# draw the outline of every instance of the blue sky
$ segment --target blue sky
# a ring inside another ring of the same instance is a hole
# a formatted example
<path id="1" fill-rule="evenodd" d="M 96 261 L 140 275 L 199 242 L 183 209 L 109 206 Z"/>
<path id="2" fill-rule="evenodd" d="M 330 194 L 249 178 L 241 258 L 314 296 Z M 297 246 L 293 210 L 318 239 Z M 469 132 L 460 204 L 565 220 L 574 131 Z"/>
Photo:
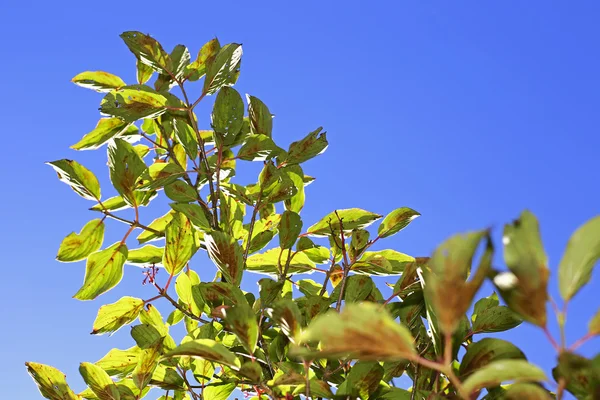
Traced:
<path id="1" fill-rule="evenodd" d="M 3 56 L 0 65 L 3 93 L 0 103 L 5 148 L 0 176 L 3 186 L 1 215 L 4 279 L 0 296 L 4 329 L 0 330 L 3 364 L 0 385 L 6 398 L 37 398 L 37 391 L 22 365 L 27 360 L 51 364 L 63 370 L 76 391 L 83 387 L 77 371 L 80 361 L 95 361 L 112 348 L 132 344 L 126 329 L 109 338 L 88 335 L 97 309 L 127 293 L 150 298 L 153 289 L 141 286 L 141 270 L 128 268 L 121 286 L 90 303 L 71 299 L 83 280 L 84 265 L 55 263 L 56 250 L 62 238 L 97 216 L 86 210 L 91 205 L 60 183 L 45 161 L 72 157 L 94 170 L 108 189 L 105 151 L 77 153 L 67 148 L 96 125 L 100 95 L 71 85 L 70 78 L 85 70 L 107 70 L 132 83 L 135 76 L 135 60 L 117 35 L 129 29 L 150 33 L 169 49 L 182 42 L 195 54 L 201 45 L 216 35 L 222 42 L 241 42 L 245 48 L 238 90 L 260 97 L 276 115 L 274 136 L 286 145 L 322 125 L 327 130 L 330 146 L 326 153 L 306 165 L 306 172 L 319 178 L 308 189 L 309 202 L 302 214 L 306 227 L 336 208 L 359 207 L 384 214 L 400 206 L 414 207 L 424 215 L 404 231 L 380 245 L 415 255 L 426 255 L 452 233 L 492 226 L 498 239 L 503 225 L 528 207 L 539 217 L 553 275 L 570 234 L 583 222 L 600 213 L 597 154 L 600 147 L 600 56 L 598 50 L 600 3 L 592 1 L 566 2 L 541 1 L 465 2 L 182 2 L 5 2 L 0 7 Z M 567 327 L 568 343 L 580 338 L 598 306 L 599 273 L 572 302 Z M 550 369 L 555 361 L 553 352 L 540 330 L 524 325 L 502 337 L 511 339 L 527 353 L 531 361 Z M 122 236 L 124 227 L 111 222 L 105 243 L 112 243 Z M 587 356 L 600 352 L 600 341 L 596 339 L 579 348 Z M 208 127 L 210 101 L 198 109 L 199 118 Z M 550 282 L 551 295 L 558 298 L 555 279 Z M 145 210 L 148 220 L 163 211 Z M 479 294 L 488 296 L 492 289 L 485 287 Z"/>

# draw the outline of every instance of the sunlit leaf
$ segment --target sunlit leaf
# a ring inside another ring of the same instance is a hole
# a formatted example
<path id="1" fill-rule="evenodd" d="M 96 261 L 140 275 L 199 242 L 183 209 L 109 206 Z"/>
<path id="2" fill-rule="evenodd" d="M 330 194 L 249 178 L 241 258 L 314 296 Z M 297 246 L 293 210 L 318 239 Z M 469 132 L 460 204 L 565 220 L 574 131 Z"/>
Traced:
<path id="1" fill-rule="evenodd" d="M 280 149 L 273 141 L 271 138 L 263 134 L 249 134 L 246 138 L 244 143 L 237 153 L 237 158 L 248 161 L 264 161 L 277 155 Z"/>
<path id="2" fill-rule="evenodd" d="M 85 71 L 75 76 L 71 81 L 79 86 L 97 91 L 98 92 L 108 92 L 114 89 L 117 89 L 126 85 L 126 83 L 119 77 L 110 73 L 99 71 Z"/>
<path id="3" fill-rule="evenodd" d="M 407 226 L 415 219 L 420 216 L 420 213 L 410 208 L 406 207 L 402 207 L 397 209 L 393 211 L 384 218 L 381 224 L 378 229 L 378 233 L 379 237 L 383 238 L 391 236 L 403 229 Z"/>
<path id="4" fill-rule="evenodd" d="M 381 218 L 381 215 L 356 208 L 344 209 L 337 210 L 337 216 L 335 211 L 330 213 L 315 224 L 308 228 L 308 234 L 312 236 L 321 237 L 325 237 L 331 235 L 332 231 L 336 234 L 339 234 L 340 230 L 340 219 L 345 233 L 349 233 L 355 229 L 363 229 L 367 227 L 377 220 Z"/>
<path id="5" fill-rule="evenodd" d="M 195 81 L 201 78 L 205 74 L 206 70 L 206 64 L 212 61 L 221 48 L 218 39 L 215 38 L 203 45 L 201 49 L 198 53 L 196 60 L 186 67 L 186 75 L 190 81 Z"/>
<path id="6" fill-rule="evenodd" d="M 281 249 L 272 249 L 263 253 L 259 253 L 252 255 L 247 259 L 246 266 L 249 271 L 255 272 L 259 272 L 278 276 L 281 272 L 283 267 L 285 267 L 286 261 L 284 257 L 280 260 L 279 254 L 280 256 Z M 294 255 L 289 264 L 288 273 L 309 273 L 313 271 L 316 265 L 303 253 L 298 253 Z"/>
<path id="7" fill-rule="evenodd" d="M 193 225 L 204 232 L 208 232 L 212 230 L 210 223 L 206 214 L 203 210 L 201 206 L 197 204 L 175 203 L 171 203 L 170 205 L 172 209 L 186 216 Z"/>
<path id="8" fill-rule="evenodd" d="M 108 374 L 101 368 L 91 363 L 85 362 L 80 364 L 79 371 L 80 373 L 86 383 L 98 398 L 100 400 L 120 400 L 120 393 L 117 387 Z"/>
<path id="9" fill-rule="evenodd" d="M 103 99 L 100 106 L 100 110 L 102 114 L 108 115 L 120 118 L 127 122 L 131 123 L 144 118 L 155 118 L 162 114 L 166 111 L 167 99 L 161 94 L 144 85 L 130 85 L 108 93 Z"/>
<path id="10" fill-rule="evenodd" d="M 237 357 L 223 345 L 213 340 L 207 339 L 198 339 L 184 343 L 166 354 L 165 357 L 187 356 L 196 357 L 223 364 L 235 369 L 240 369 L 241 364 Z"/>
<path id="11" fill-rule="evenodd" d="M 138 316 L 144 305 L 144 301 L 138 298 L 128 296 L 124 296 L 115 303 L 101 306 L 93 325 L 92 334 L 102 334 L 116 331 L 124 325 L 133 322 Z"/>
<path id="12" fill-rule="evenodd" d="M 100 188 L 99 183 L 95 175 L 90 171 L 75 161 L 66 159 L 46 163 L 49 165 L 56 171 L 60 180 L 67 184 L 78 194 L 84 198 L 90 200 L 100 200 Z"/>
<path id="13" fill-rule="evenodd" d="M 157 266 L 162 266 L 163 255 L 165 250 L 164 247 L 158 247 L 151 245 L 147 245 L 137 249 L 131 249 L 128 251 L 128 255 L 126 263 L 130 265 L 141 267 L 148 267 L 152 265 Z"/>
<path id="14" fill-rule="evenodd" d="M 253 96 L 246 95 L 248 104 L 248 111 L 250 123 L 250 133 L 253 135 L 264 135 L 270 138 L 272 134 L 273 117 L 268 108 L 261 100 Z"/>
<path id="15" fill-rule="evenodd" d="M 138 359 L 141 353 L 141 349 L 137 345 L 124 350 L 113 348 L 103 357 L 94 364 L 99 366 L 111 376 L 124 376 L 131 372 L 135 367 L 137 365 Z"/>
<path id="16" fill-rule="evenodd" d="M 298 164 L 306 161 L 322 153 L 327 149 L 328 145 L 326 137 L 326 132 L 322 132 L 323 127 L 319 127 L 318 129 L 310 133 L 300 141 L 294 142 L 291 144 L 288 150 L 288 155 L 284 162 L 287 164 Z"/>
<path id="17" fill-rule="evenodd" d="M 102 219 L 95 219 L 90 221 L 84 226 L 79 234 L 73 232 L 63 239 L 58 251 L 57 260 L 63 262 L 72 262 L 82 260 L 92 253 L 100 249 L 103 242 L 105 226 Z"/>
<path id="18" fill-rule="evenodd" d="M 38 387 L 42 396 L 51 400 L 78 400 L 78 398 L 75 394 L 69 387 L 65 379 L 65 375 L 57 369 L 47 365 L 31 362 L 26 362 L 25 364 L 28 372 L 34 380 Z"/>
<path id="19" fill-rule="evenodd" d="M 146 171 L 147 167 L 143 160 L 139 156 L 128 142 L 122 139 L 116 138 L 108 145 L 108 162 L 111 182 L 115 188 L 128 204 L 135 207 L 138 203 L 138 199 L 134 192 L 137 186 L 138 178 Z"/>
<path id="20" fill-rule="evenodd" d="M 204 94 L 213 94 L 223 87 L 235 84 L 239 75 L 239 71 L 242 53 L 242 48 L 240 44 L 231 43 L 224 46 L 219 50 L 212 60 L 206 64 L 206 73 L 203 91 Z"/>
<path id="21" fill-rule="evenodd" d="M 138 235 L 137 239 L 140 244 L 146 243 L 164 237 L 164 231 L 167 225 L 173 218 L 174 212 L 170 211 L 164 215 L 152 221 L 147 227 L 151 228 L 156 231 L 161 232 L 161 235 L 155 234 L 157 233 L 151 231 L 145 230 L 139 235 Z"/>
<path id="22" fill-rule="evenodd" d="M 205 235 L 205 241 L 209 257 L 211 258 L 226 279 L 228 283 L 238 286 L 241 282 L 244 265 L 243 252 L 241 247 L 238 242 L 229 235 L 222 232 L 214 231 Z"/>
<path id="23" fill-rule="evenodd" d="M 467 393 L 471 394 L 476 390 L 483 388 L 496 386 L 503 382 L 509 381 L 522 382 L 528 382 L 545 381 L 547 379 L 543 371 L 538 367 L 523 360 L 505 359 L 492 362 L 474 372 L 463 383 L 463 390 Z"/>
<path id="24" fill-rule="evenodd" d="M 154 70 L 161 73 L 168 73 L 172 67 L 168 54 L 164 50 L 158 41 L 149 36 L 137 31 L 128 31 L 121 34 L 120 36 L 123 40 L 131 52 L 144 64 L 150 67 Z"/>
<path id="25" fill-rule="evenodd" d="M 128 250 L 125 244 L 121 243 L 116 243 L 105 249 L 92 254 L 88 257 L 86 265 L 86 272 L 83 285 L 73 297 L 80 300 L 92 300 L 101 294 L 111 289 L 119 283 L 123 275 L 123 267 L 128 255 Z"/>
<path id="26" fill-rule="evenodd" d="M 132 133 L 137 131 L 137 128 L 119 118 L 101 118 L 95 128 L 91 131 L 83 136 L 81 140 L 75 144 L 71 146 L 72 149 L 77 150 L 92 150 L 100 148 L 103 144 L 107 143 L 110 139 L 117 137 L 125 133 Z"/>

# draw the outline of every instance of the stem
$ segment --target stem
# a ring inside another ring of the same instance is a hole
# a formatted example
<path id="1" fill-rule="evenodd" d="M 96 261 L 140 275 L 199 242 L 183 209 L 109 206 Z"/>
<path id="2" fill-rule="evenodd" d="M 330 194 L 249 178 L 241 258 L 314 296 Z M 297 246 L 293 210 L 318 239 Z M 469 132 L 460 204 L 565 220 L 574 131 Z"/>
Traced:
<path id="1" fill-rule="evenodd" d="M 553 347 L 557 352 L 560 352 L 560 347 L 553 337 L 552 336 L 547 327 L 548 326 L 544 326 L 542 329 L 548 339 Z"/>
<path id="2" fill-rule="evenodd" d="M 445 332 L 444 337 L 445 342 L 444 345 L 444 364 L 450 366 L 452 361 L 452 334 L 449 332 Z"/>
<path id="3" fill-rule="evenodd" d="M 155 286 L 159 291 L 160 295 L 169 301 L 173 306 L 179 310 L 184 314 L 190 318 L 197 321 L 207 324 L 211 322 L 200 317 L 196 316 L 184 308 L 179 305 L 177 301 L 175 301 L 171 296 L 170 297 L 166 291 L 155 284 Z"/>
<path id="4" fill-rule="evenodd" d="M 574 343 L 573 343 L 569 349 L 570 351 L 574 351 L 575 350 L 589 340 L 594 336 L 592 333 L 588 333 L 579 339 Z"/>
<path id="5" fill-rule="evenodd" d="M 164 233 L 149 227 L 140 223 L 136 221 L 133 221 L 122 218 L 114 214 L 107 210 L 102 210 L 101 212 L 106 216 L 124 223 L 129 225 L 135 228 L 137 227 L 153 233 L 157 235 L 158 236 L 164 236 Z"/>
<path id="6" fill-rule="evenodd" d="M 256 217 L 258 213 L 258 208 L 262 195 L 262 189 L 259 193 L 256 205 L 254 207 L 253 213 L 251 219 L 248 236 L 248 242 L 246 246 L 246 248 L 244 252 L 244 262 L 245 264 L 248 257 L 248 256 L 251 243 L 254 226 L 256 221 Z"/>
<path id="7" fill-rule="evenodd" d="M 559 384 L 557 390 L 556 399 L 558 400 L 562 400 L 564 394 L 564 390 L 566 386 L 566 381 L 563 377 L 559 378 Z"/>
<path id="8" fill-rule="evenodd" d="M 460 380 L 456 376 L 453 371 L 450 365 L 446 365 L 435 362 L 419 356 L 414 354 L 409 360 L 413 362 L 417 363 L 427 368 L 440 372 L 446 376 L 457 390 L 463 399 L 469 399 L 469 393 L 465 393 Z"/>
<path id="9" fill-rule="evenodd" d="M 336 305 L 336 310 L 339 312 L 341 308 L 341 303 L 344 295 L 346 282 L 350 269 L 350 265 L 348 261 L 345 245 L 345 239 L 342 220 L 336 210 L 335 213 L 338 218 L 340 226 L 341 249 L 343 256 L 343 276 L 342 280 L 340 284 L 340 292 L 337 304 Z"/>

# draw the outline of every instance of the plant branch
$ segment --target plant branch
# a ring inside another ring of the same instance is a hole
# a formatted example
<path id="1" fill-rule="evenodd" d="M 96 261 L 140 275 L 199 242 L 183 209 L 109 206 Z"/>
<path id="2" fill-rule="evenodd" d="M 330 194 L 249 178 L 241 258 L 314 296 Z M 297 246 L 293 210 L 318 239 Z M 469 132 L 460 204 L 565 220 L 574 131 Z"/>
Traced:
<path id="1" fill-rule="evenodd" d="M 211 322 L 204 319 L 193 314 L 186 309 L 184 308 L 167 293 L 164 289 L 159 287 L 156 283 L 154 283 L 155 287 L 159 290 L 160 296 L 163 297 L 169 301 L 173 306 L 179 310 L 184 314 L 190 318 L 197 321 L 207 324 Z"/>
<path id="2" fill-rule="evenodd" d="M 259 204 L 261 200 L 262 194 L 262 189 L 259 193 L 257 201 L 255 207 L 254 205 L 253 213 L 251 218 L 248 236 L 248 240 L 245 251 L 244 252 L 244 264 L 246 264 L 246 260 L 247 260 L 251 243 L 254 226 L 256 221 L 257 213 L 258 215 Z"/>

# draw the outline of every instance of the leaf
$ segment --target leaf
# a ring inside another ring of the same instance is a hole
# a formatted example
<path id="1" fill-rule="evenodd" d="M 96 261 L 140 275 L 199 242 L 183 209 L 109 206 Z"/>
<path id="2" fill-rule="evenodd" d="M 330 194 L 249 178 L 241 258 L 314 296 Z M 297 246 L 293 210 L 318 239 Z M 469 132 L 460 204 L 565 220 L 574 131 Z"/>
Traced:
<path id="1" fill-rule="evenodd" d="M 96 335 L 111 332 L 115 332 L 124 325 L 134 321 L 144 306 L 144 300 L 133 297 L 125 296 L 119 299 L 116 303 L 104 305 L 98 311 L 92 332 L 92 335 Z"/>
<path id="2" fill-rule="evenodd" d="M 137 31 L 128 31 L 121 34 L 120 36 L 123 40 L 131 52 L 144 64 L 150 67 L 154 70 L 160 73 L 168 73 L 172 67 L 168 54 L 164 50 L 158 41 L 149 36 Z"/>
<path id="3" fill-rule="evenodd" d="M 230 86 L 236 83 L 239 74 L 239 70 L 241 62 L 242 48 L 240 44 L 231 43 L 224 46 L 220 49 L 214 58 L 206 67 L 206 76 L 204 82 L 203 93 L 208 95 L 216 93 L 220 89 L 225 86 Z"/>
<path id="4" fill-rule="evenodd" d="M 319 127 L 314 131 L 308 134 L 306 137 L 299 141 L 293 142 L 288 149 L 288 155 L 284 162 L 287 164 L 298 164 L 304 162 L 321 154 L 327 149 L 328 145 L 326 137 L 326 132 L 321 132 L 323 128 Z"/>
<path id="5" fill-rule="evenodd" d="M 147 167 L 144 162 L 129 143 L 122 139 L 116 138 L 108 145 L 108 162 L 110 174 L 110 180 L 115 188 L 127 203 L 133 207 L 139 204 L 134 192 L 137 186 L 138 178 L 146 171 Z"/>
<path id="6" fill-rule="evenodd" d="M 136 63 L 136 67 L 137 75 L 136 73 L 137 80 L 139 85 L 146 83 L 152 76 L 154 72 L 154 70 L 149 66 L 145 64 L 138 58 L 137 57 Z"/>
<path id="7" fill-rule="evenodd" d="M 358 396 L 362 399 L 369 399 L 379 387 L 380 382 L 384 374 L 384 370 L 382 366 L 375 362 L 357 362 L 350 370 L 345 381 L 339 386 L 336 396 L 347 396 L 354 397 Z"/>
<path id="8" fill-rule="evenodd" d="M 568 351 L 563 351 L 558 358 L 558 365 L 552 371 L 552 375 L 557 382 L 564 380 L 566 385 L 566 389 L 578 399 L 595 400 L 600 394 L 600 370 L 598 361 L 600 358 L 598 355 L 593 361 Z"/>
<path id="9" fill-rule="evenodd" d="M 231 332 L 235 334 L 242 345 L 250 355 L 254 354 L 258 341 L 259 330 L 257 321 L 254 313 L 247 303 L 243 305 L 243 303 L 232 307 L 220 309 L 223 320 L 225 321 Z"/>
<path id="10" fill-rule="evenodd" d="M 91 389 L 98 398 L 100 400 L 120 400 L 120 394 L 118 388 L 106 372 L 101 368 L 88 362 L 80 363 L 79 371 L 85 382 Z"/>
<path id="11" fill-rule="evenodd" d="M 141 353 L 141 349 L 137 346 L 134 346 L 128 349 L 122 350 L 114 348 L 110 350 L 107 354 L 94 364 L 103 369 L 109 376 L 124 376 L 130 373 L 135 367 L 137 365 L 138 359 Z"/>
<path id="12" fill-rule="evenodd" d="M 569 240 L 567 247 L 559 265 L 559 287 L 561 295 L 565 301 L 569 300 L 590 280 L 593 268 L 600 258 L 600 216 L 597 216 L 584 224 L 576 230 Z"/>
<path id="13" fill-rule="evenodd" d="M 286 175 L 291 180 L 293 184 L 297 189 L 297 193 L 291 197 L 285 200 L 284 205 L 287 210 L 297 212 L 295 213 L 300 213 L 305 203 L 305 191 L 304 187 L 307 185 L 304 181 L 304 174 L 301 167 L 298 165 L 289 165 L 282 168 L 282 173 Z"/>
<path id="14" fill-rule="evenodd" d="M 272 127 L 273 123 L 272 121 L 273 117 L 268 108 L 261 100 L 253 96 L 246 95 L 248 104 L 248 110 L 250 125 L 250 134 L 255 135 L 264 135 L 270 138 L 272 137 Z"/>
<path id="15" fill-rule="evenodd" d="M 520 382 L 543 381 L 547 379 L 543 371 L 538 367 L 523 360 L 505 359 L 492 362 L 476 371 L 463 382 L 463 388 L 464 392 L 470 394 L 482 388 L 497 386 L 503 382 L 510 381 Z"/>
<path id="16" fill-rule="evenodd" d="M 215 232 L 206 233 L 205 238 L 205 242 L 208 254 L 228 283 L 239 286 L 241 282 L 244 265 L 243 252 L 238 242 L 228 234 L 223 232 L 213 231 Z"/>
<path id="17" fill-rule="evenodd" d="M 90 210 L 97 211 L 102 211 L 106 210 L 111 211 L 116 211 L 128 208 L 130 207 L 121 196 L 115 196 L 103 201 L 102 200 L 102 205 L 99 203 L 90 208 Z"/>
<path id="18" fill-rule="evenodd" d="M 210 223 L 205 213 L 200 205 L 195 204 L 175 203 L 171 203 L 170 205 L 172 209 L 186 216 L 193 225 L 197 228 L 204 232 L 208 232 L 212 231 Z"/>
<path id="19" fill-rule="evenodd" d="M 144 350 L 152 347 L 158 344 L 163 342 L 163 340 L 166 335 L 160 332 L 158 328 L 152 324 L 146 322 L 139 325 L 136 325 L 131 328 L 131 335 L 136 342 L 137 346 Z"/>
<path id="20" fill-rule="evenodd" d="M 105 226 L 102 219 L 95 219 L 90 221 L 84 226 L 79 234 L 73 232 L 63 239 L 58 251 L 57 260 L 63 262 L 73 262 L 82 260 L 92 253 L 100 249 L 103 242 Z"/>
<path id="21" fill-rule="evenodd" d="M 275 156 L 279 153 L 280 149 L 269 136 L 262 134 L 251 134 L 245 137 L 245 142 L 239 150 L 236 158 L 248 161 L 265 161 Z"/>
<path id="22" fill-rule="evenodd" d="M 417 262 L 415 258 L 411 256 L 389 249 L 372 252 L 368 251 L 364 252 L 359 260 L 351 268 L 353 272 L 374 275 L 388 276 L 393 275 L 400 275 L 409 267 Z"/>
<path id="23" fill-rule="evenodd" d="M 509 386 L 507 391 L 503 395 L 502 400 L 552 400 L 553 398 L 547 390 L 537 384 L 529 383 L 518 383 Z"/>
<path id="24" fill-rule="evenodd" d="M 162 262 L 165 249 L 164 247 L 158 247 L 151 245 L 147 245 L 137 249 L 132 249 L 128 251 L 128 255 L 126 263 L 132 265 L 140 267 L 144 267 L 150 265 L 156 265 L 154 266 L 162 265 Z"/>
<path id="25" fill-rule="evenodd" d="M 101 118 L 94 129 L 82 137 L 80 141 L 70 147 L 75 150 L 94 150 L 99 148 L 108 141 L 125 133 L 133 132 L 137 132 L 137 128 L 119 118 Z"/>
<path id="26" fill-rule="evenodd" d="M 78 400 L 78 398 L 66 383 L 65 376 L 62 372 L 55 368 L 47 365 L 31 362 L 26 362 L 25 364 L 29 373 L 37 385 L 41 395 L 50 400 Z"/>
<path id="27" fill-rule="evenodd" d="M 177 275 L 186 265 L 193 255 L 194 251 L 194 240 L 191 223 L 182 213 L 176 213 L 165 229 L 166 240 L 165 251 L 163 257 L 163 264 L 165 268 L 170 275 Z"/>
<path id="28" fill-rule="evenodd" d="M 247 303 L 243 293 L 238 287 L 226 282 L 206 282 L 193 286 L 198 288 L 203 301 L 205 303 L 211 308 L 215 308 L 222 305 L 226 305 L 230 306 Z"/>
<path id="29" fill-rule="evenodd" d="M 168 131 L 172 130 L 173 134 L 177 140 L 183 147 L 187 155 L 192 159 L 197 159 L 199 150 L 198 143 L 198 139 L 196 133 L 192 127 L 188 124 L 187 120 L 180 118 L 173 118 L 168 122 L 163 120 L 163 124 Z"/>
<path id="30" fill-rule="evenodd" d="M 299 342 L 304 343 L 314 341 L 320 341 L 320 351 L 313 356 L 328 358 L 332 357 L 337 358 L 345 356 L 365 361 L 372 360 L 384 361 L 411 358 L 415 353 L 412 336 L 406 327 L 396 323 L 380 305 L 372 303 L 352 303 L 345 306 L 341 313 L 331 311 L 315 318 L 300 336 Z"/>
<path id="31" fill-rule="evenodd" d="M 110 92 L 111 90 L 126 86 L 126 83 L 118 76 L 102 71 L 85 71 L 75 76 L 71 81 L 81 87 L 92 89 L 98 92 Z"/>
<path id="32" fill-rule="evenodd" d="M 459 371 L 459 376 L 461 380 L 465 380 L 468 376 L 492 362 L 508 359 L 521 359 L 526 360 L 525 354 L 521 350 L 511 343 L 506 341 L 494 338 L 485 338 L 469 345 L 467 351 L 462 360 Z"/>
<path id="33" fill-rule="evenodd" d="M 223 87 L 218 93 L 216 97 L 211 116 L 211 125 L 215 132 L 215 136 L 219 141 L 221 145 L 228 146 L 233 144 L 242 127 L 244 112 L 244 106 L 242 98 L 238 92 L 234 89 L 229 87 Z"/>
<path id="34" fill-rule="evenodd" d="M 264 273 L 277 276 L 281 273 L 282 269 L 285 265 L 285 258 L 280 263 L 279 256 L 282 249 L 271 249 L 263 253 L 259 253 L 249 256 L 246 262 L 246 268 L 250 271 Z M 292 258 L 289 264 L 288 273 L 310 273 L 314 271 L 315 265 L 304 253 L 297 253 Z"/>
<path id="35" fill-rule="evenodd" d="M 436 249 L 423 272 L 424 282 L 424 290 L 426 302 L 431 306 L 441 330 L 446 333 L 454 333 L 462 317 L 468 310 L 476 293 L 482 284 L 491 269 L 491 265 L 493 254 L 493 246 L 488 231 L 476 231 L 460 235 L 452 236 Z M 470 281 L 466 281 L 471 269 L 471 265 L 476 252 L 483 240 L 485 244 L 485 250 L 479 263 L 476 273 L 472 274 Z"/>
<path id="36" fill-rule="evenodd" d="M 588 333 L 591 335 L 600 335 L 600 308 L 596 313 L 590 321 L 588 325 Z"/>
<path id="37" fill-rule="evenodd" d="M 357 302 L 366 300 L 375 289 L 375 285 L 373 281 L 370 277 L 362 275 L 353 275 L 347 277 L 346 289 L 343 298 L 346 303 Z M 339 288 L 335 289 L 331 297 L 337 300 L 339 297 Z"/>
<path id="38" fill-rule="evenodd" d="M 197 56 L 196 60 L 186 67 L 186 74 L 190 81 L 195 81 L 201 78 L 205 74 L 206 70 L 206 64 L 212 61 L 220 49 L 221 48 L 218 39 L 215 38 L 203 45 Z"/>
<path id="39" fill-rule="evenodd" d="M 505 306 L 499 306 L 498 297 L 494 292 L 491 297 L 480 299 L 475 305 L 474 312 L 471 319 L 473 323 L 472 329 L 474 334 L 479 333 L 486 333 L 506 331 L 515 327 L 522 323 L 522 319 L 514 312 L 509 308 Z"/>
<path id="40" fill-rule="evenodd" d="M 363 229 L 367 227 L 377 220 L 381 218 L 381 215 L 373 213 L 357 208 L 353 208 L 349 209 L 345 209 L 337 210 L 337 213 L 342 221 L 343 228 L 345 233 L 349 233 L 355 229 Z M 339 236 L 340 228 L 340 222 L 336 213 L 336 211 L 330 213 L 315 224 L 308 228 L 308 233 L 310 236 L 321 237 L 331 236 L 332 231 Z"/>
<path id="41" fill-rule="evenodd" d="M 235 390 L 236 386 L 236 382 L 224 382 L 219 380 L 215 380 L 203 389 L 202 396 L 203 400 L 225 400 L 229 399 L 231 394 Z"/>
<path id="42" fill-rule="evenodd" d="M 161 94 L 144 85 L 130 85 L 108 93 L 103 99 L 100 106 L 100 110 L 102 114 L 120 118 L 129 123 L 145 118 L 155 118 L 161 115 L 166 111 L 167 99 Z"/>
<path id="43" fill-rule="evenodd" d="M 303 223 L 299 215 L 295 212 L 286 210 L 282 215 L 281 220 L 279 227 L 279 237 L 280 247 L 283 249 L 290 249 L 295 243 L 298 237 L 301 232 Z"/>
<path id="44" fill-rule="evenodd" d="M 164 215 L 152 221 L 148 227 L 160 232 L 164 232 L 167 225 L 173 218 L 174 212 L 170 211 Z M 156 240 L 164 236 L 164 234 L 160 235 L 150 231 L 144 230 L 137 238 L 138 242 L 141 244 L 155 240 Z"/>
<path id="45" fill-rule="evenodd" d="M 198 195 L 195 189 L 186 182 L 181 180 L 177 180 L 169 184 L 164 187 L 165 195 L 170 199 L 174 201 L 179 202 L 186 203 L 195 201 L 198 199 Z"/>
<path id="46" fill-rule="evenodd" d="M 149 384 L 153 374 L 158 364 L 161 354 L 162 343 L 157 344 L 142 351 L 135 368 L 132 372 L 133 381 L 136 387 L 140 390 L 142 390 Z"/>
<path id="47" fill-rule="evenodd" d="M 518 220 L 505 226 L 503 239 L 504 247 L 504 259 L 511 272 L 495 274 L 493 281 L 498 291 L 509 307 L 527 321 L 541 327 L 546 326 L 546 315 L 547 287 L 549 272 L 547 265 L 547 259 L 540 236 L 538 222 L 534 215 L 528 211 L 524 211 Z"/>
<path id="48" fill-rule="evenodd" d="M 186 46 L 179 44 L 175 46 L 175 47 L 169 56 L 172 66 L 172 74 L 179 80 L 184 77 L 185 72 L 188 65 L 190 64 L 191 56 Z"/>
<path id="49" fill-rule="evenodd" d="M 223 345 L 211 339 L 197 339 L 182 344 L 165 355 L 165 358 L 184 356 L 196 357 L 223 364 L 228 366 L 236 370 L 240 368 L 241 364 L 237 357 Z"/>
<path id="50" fill-rule="evenodd" d="M 166 367 L 162 364 L 158 364 L 151 377 L 149 384 L 152 386 L 158 387 L 164 390 L 185 390 L 185 383 L 183 379 L 179 374 L 175 368 Z"/>
<path id="51" fill-rule="evenodd" d="M 136 183 L 136 189 L 147 191 L 160 189 L 169 184 L 172 183 L 185 174 L 185 172 L 179 165 L 172 163 L 165 163 L 159 162 L 151 165 L 143 172 Z"/>
<path id="52" fill-rule="evenodd" d="M 276 302 L 273 305 L 267 312 L 269 316 L 281 329 L 284 334 L 289 338 L 292 343 L 297 343 L 296 339 L 300 333 L 301 329 L 302 314 L 301 314 L 300 310 L 295 302 L 289 299 L 281 299 Z"/>
<path id="53" fill-rule="evenodd" d="M 52 167 L 57 173 L 60 180 L 68 185 L 78 194 L 84 198 L 90 200 L 100 200 L 100 188 L 98 180 L 93 173 L 75 161 L 66 159 L 62 159 L 56 161 L 45 163 Z"/>
<path id="54" fill-rule="evenodd" d="M 116 243 L 105 249 L 92 254 L 88 257 L 86 265 L 85 276 L 82 286 L 73 297 L 79 300 L 92 300 L 116 286 L 120 282 L 123 275 L 123 266 L 127 257 L 127 246 L 121 243 Z"/>
<path id="55" fill-rule="evenodd" d="M 395 234 L 407 226 L 415 219 L 421 215 L 421 214 L 414 210 L 410 208 L 406 207 L 402 207 L 397 209 L 393 211 L 385 217 L 378 229 L 378 236 L 381 238 L 389 237 Z"/>

